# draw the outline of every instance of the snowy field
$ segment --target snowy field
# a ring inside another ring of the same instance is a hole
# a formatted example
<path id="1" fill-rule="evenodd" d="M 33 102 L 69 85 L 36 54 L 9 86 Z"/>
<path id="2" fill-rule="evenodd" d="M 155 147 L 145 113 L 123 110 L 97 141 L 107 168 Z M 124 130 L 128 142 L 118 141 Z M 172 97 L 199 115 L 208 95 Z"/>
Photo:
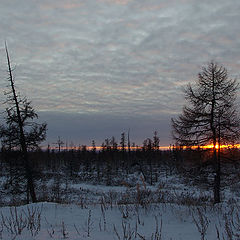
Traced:
<path id="1" fill-rule="evenodd" d="M 227 231 L 231 231 L 236 234 L 238 230 L 233 227 L 230 218 L 238 216 L 233 208 L 222 205 L 215 207 L 197 207 L 181 206 L 174 204 L 166 204 L 150 205 L 146 208 L 136 205 L 126 205 L 112 206 L 103 204 L 94 205 L 83 208 L 78 205 L 69 205 L 50 203 L 42 203 L 32 204 L 15 208 L 5 207 L 1 209 L 1 239 L 41 240 L 60 239 L 70 239 L 74 240 L 87 239 L 101 240 L 136 239 L 157 240 L 161 239 L 184 240 L 207 239 L 209 240 L 222 239 L 228 235 Z M 216 238 L 219 230 L 220 237 Z M 240 238 L 231 238 L 235 240 Z"/>
<path id="2" fill-rule="evenodd" d="M 37 194 L 40 199 L 46 199 L 36 204 L 24 205 L 20 200 L 26 196 L 9 195 L 5 189 L 1 188 L 0 229 L 0 240 L 57 240 L 64 239 L 79 240 L 83 239 L 102 240 L 224 240 L 240 240 L 240 224 L 239 185 L 231 183 L 221 190 L 223 203 L 216 205 L 212 205 L 212 188 L 205 184 L 199 185 L 190 184 L 189 179 L 184 179 L 177 175 L 167 176 L 161 176 L 158 182 L 153 185 L 143 181 L 142 175 L 134 174 L 128 176 L 120 186 L 109 186 L 88 182 L 72 180 L 65 176 L 39 181 L 37 187 Z M 6 181 L 2 177 L 2 182 Z"/>
<path id="3" fill-rule="evenodd" d="M 0 210 L 1 214 L 0 219 L 0 239 L 7 240 L 15 239 L 18 240 L 54 240 L 66 239 L 79 240 L 83 239 L 104 240 L 192 240 L 240 239 L 240 218 L 239 213 L 240 207 L 236 202 L 230 201 L 214 206 L 210 203 L 206 204 L 198 204 L 189 201 L 184 204 L 168 203 L 152 203 L 142 199 L 143 189 L 137 191 L 138 196 L 132 204 L 121 202 L 116 203 L 110 200 L 114 191 L 122 192 L 122 194 L 127 194 L 126 190 L 122 187 L 110 189 L 107 187 L 100 187 L 84 184 L 80 187 L 86 193 L 87 188 L 89 190 L 88 194 L 95 192 L 102 193 L 101 188 L 104 192 L 105 196 L 94 203 L 88 204 L 87 201 L 76 204 L 65 204 L 45 202 L 14 207 L 2 207 Z"/>

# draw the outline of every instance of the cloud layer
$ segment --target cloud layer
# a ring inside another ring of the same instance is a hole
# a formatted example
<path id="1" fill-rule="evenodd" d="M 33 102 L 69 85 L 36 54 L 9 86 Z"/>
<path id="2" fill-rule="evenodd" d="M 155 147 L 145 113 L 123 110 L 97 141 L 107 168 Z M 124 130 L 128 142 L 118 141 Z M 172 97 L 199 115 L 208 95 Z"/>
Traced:
<path id="1" fill-rule="evenodd" d="M 106 128 L 109 124 L 108 119 L 112 117 L 119 119 L 125 118 L 129 119 L 129 124 L 125 124 L 122 129 L 131 124 L 131 119 L 143 119 L 149 124 L 143 126 L 152 133 L 155 122 L 164 120 L 164 128 L 169 130 L 169 116 L 179 113 L 184 103 L 181 88 L 188 82 L 194 81 L 198 72 L 205 63 L 213 59 L 226 66 L 233 77 L 238 77 L 240 68 L 240 33 L 239 29 L 240 15 L 240 2 L 233 0 L 226 1 L 220 0 L 204 1 L 192 0 L 173 0 L 169 1 L 157 0 L 90 0 L 86 1 L 74 0 L 24 0 L 20 2 L 16 0 L 6 1 L 0 0 L 0 38 L 3 44 L 0 48 L 0 68 L 2 79 L 0 84 L 2 88 L 6 85 L 4 81 L 6 77 L 6 63 L 4 49 L 4 40 L 7 40 L 12 61 L 16 66 L 15 72 L 16 82 L 20 90 L 32 100 L 38 111 L 55 116 L 59 112 L 68 116 L 86 116 L 90 122 L 93 116 L 106 116 L 99 127 Z M 70 128 L 63 124 L 59 129 L 65 127 L 67 132 Z M 165 137 L 164 141 L 168 142 L 170 138 Z M 73 125 L 69 119 L 68 126 Z M 54 132 L 51 127 L 50 136 Z"/>

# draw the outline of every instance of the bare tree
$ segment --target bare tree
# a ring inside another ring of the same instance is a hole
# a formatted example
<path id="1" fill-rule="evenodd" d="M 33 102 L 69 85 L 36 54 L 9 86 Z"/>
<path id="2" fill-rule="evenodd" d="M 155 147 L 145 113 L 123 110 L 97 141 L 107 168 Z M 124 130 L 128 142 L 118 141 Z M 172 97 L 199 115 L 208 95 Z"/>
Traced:
<path id="1" fill-rule="evenodd" d="M 214 199 L 215 203 L 220 202 L 220 177 L 221 173 L 220 166 L 220 145 L 224 143 L 226 144 L 233 143 L 239 139 L 240 122 L 235 103 L 238 86 L 236 80 L 229 79 L 227 69 L 214 62 L 210 62 L 207 67 L 203 67 L 201 72 L 198 74 L 198 78 L 195 85 L 193 87 L 190 83 L 185 90 L 185 97 L 189 104 L 188 106 L 184 106 L 182 114 L 181 113 L 177 119 L 172 119 L 173 136 L 178 144 L 187 146 L 198 145 L 213 144 L 213 158 L 215 165 L 215 170 L 216 172 L 214 184 Z M 217 155 L 217 144 L 218 146 L 218 158 Z"/>
<path id="2" fill-rule="evenodd" d="M 14 150 L 19 150 L 21 154 L 21 157 L 24 163 L 25 176 L 27 183 L 27 195 L 29 191 L 33 203 L 37 201 L 35 191 L 33 176 L 33 172 L 29 161 L 28 150 L 38 147 L 39 143 L 45 139 L 46 133 L 46 123 L 38 124 L 32 120 L 38 117 L 35 111 L 32 107 L 30 102 L 25 98 L 20 97 L 17 93 L 15 87 L 15 82 L 13 77 L 11 64 L 9 55 L 6 43 L 5 46 L 6 54 L 7 58 L 8 70 L 9 78 L 8 76 L 9 86 L 10 90 L 6 93 L 7 97 L 7 101 L 6 102 L 8 105 L 6 109 L 5 125 L 0 125 L 0 136 L 5 147 L 7 146 Z"/>
<path id="3" fill-rule="evenodd" d="M 159 151 L 159 148 L 160 140 L 158 136 L 158 132 L 156 131 L 154 131 L 153 142 L 153 147 L 154 151 Z"/>
<path id="4" fill-rule="evenodd" d="M 125 132 L 122 132 L 121 135 L 121 142 L 120 140 L 121 151 L 124 153 L 126 150 L 126 141 Z"/>

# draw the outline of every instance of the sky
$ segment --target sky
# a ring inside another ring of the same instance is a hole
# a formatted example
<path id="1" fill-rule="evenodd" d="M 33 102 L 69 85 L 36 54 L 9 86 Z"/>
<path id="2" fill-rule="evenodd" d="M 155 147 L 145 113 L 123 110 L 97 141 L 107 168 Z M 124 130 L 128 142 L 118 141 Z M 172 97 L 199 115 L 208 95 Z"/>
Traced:
<path id="1" fill-rule="evenodd" d="M 152 138 L 153 132 L 157 130 L 160 140 L 160 145 L 164 146 L 174 143 L 171 136 L 171 118 L 179 115 L 185 102 L 182 90 L 187 83 L 193 83 L 202 67 L 212 60 L 216 61 L 227 68 L 231 78 L 239 78 L 240 70 L 240 1 L 235 0 L 86 0 L 0 0 L 0 87 L 4 90 L 6 85 L 7 71 L 6 58 L 3 41 L 7 41 L 8 48 L 13 66 L 16 86 L 22 95 L 26 95 L 31 101 L 39 115 L 41 121 L 46 121 L 48 125 L 47 141 L 50 145 L 57 141 L 59 135 L 63 141 L 72 142 L 77 145 L 82 144 L 90 145 L 93 138 L 99 145 L 107 138 L 114 136 L 119 140 L 122 132 L 126 132 L 130 129 L 131 140 L 140 145 L 147 137 Z M 5 100 L 3 90 L 0 95 L 1 102 Z M 0 109 L 5 108 L 1 104 Z"/>

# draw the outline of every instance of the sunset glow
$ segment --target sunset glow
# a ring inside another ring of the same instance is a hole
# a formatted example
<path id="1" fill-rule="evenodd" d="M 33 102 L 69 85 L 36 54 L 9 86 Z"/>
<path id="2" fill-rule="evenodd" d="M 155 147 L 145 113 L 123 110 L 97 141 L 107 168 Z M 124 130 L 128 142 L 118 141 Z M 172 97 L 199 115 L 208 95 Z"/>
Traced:
<path id="1" fill-rule="evenodd" d="M 221 150 L 222 149 L 227 148 L 240 148 L 240 144 L 235 144 L 233 145 L 220 145 Z M 203 148 L 208 149 L 214 148 L 213 144 L 208 145 L 204 146 L 203 147 Z M 219 146 L 217 143 L 216 146 L 217 150 Z"/>
<path id="2" fill-rule="evenodd" d="M 201 148 L 202 149 L 213 149 L 214 147 L 214 145 L 212 144 L 208 144 L 210 145 L 200 146 L 192 146 L 189 148 L 193 149 Z M 228 145 L 223 145 L 225 144 L 221 145 L 220 146 L 221 149 L 234 148 L 240 148 L 240 144 Z M 186 149 L 189 147 L 186 146 L 181 147 L 184 149 Z M 216 144 L 215 148 L 218 149 L 218 144 Z"/>
<path id="3" fill-rule="evenodd" d="M 65 146 L 61 148 L 61 152 L 63 150 L 68 151 L 73 150 L 77 150 L 82 149 L 86 147 L 86 150 L 91 151 L 94 149 L 93 146 L 87 146 L 83 145 L 81 146 L 67 147 Z M 189 148 L 193 149 L 199 149 L 197 148 L 204 149 L 213 149 L 213 144 L 208 144 L 210 145 L 200 146 L 192 146 Z M 240 150 L 240 144 L 236 144 L 234 145 L 221 145 L 220 148 L 223 149 L 239 148 Z M 159 146 L 159 148 L 158 149 L 162 151 L 167 150 L 172 150 L 177 146 L 171 145 L 167 146 Z M 130 151 L 142 150 L 143 148 L 143 146 L 139 146 L 132 146 L 130 147 Z M 103 147 L 101 146 L 96 146 L 95 149 L 97 151 L 102 151 L 103 149 Z M 118 145 L 117 150 L 120 151 L 122 150 L 121 146 L 119 146 Z M 108 149 L 113 151 L 113 147 L 109 145 Z M 184 149 L 186 149 L 189 147 L 185 146 L 181 146 L 183 150 Z M 126 145 L 125 149 L 126 153 L 128 151 L 128 147 Z M 58 149 L 58 147 L 53 147 L 50 149 Z M 218 149 L 218 145 L 216 145 L 216 149 Z M 47 149 L 46 145 L 44 148 L 45 149 Z M 107 148 L 106 146 L 104 149 L 106 150 Z"/>

